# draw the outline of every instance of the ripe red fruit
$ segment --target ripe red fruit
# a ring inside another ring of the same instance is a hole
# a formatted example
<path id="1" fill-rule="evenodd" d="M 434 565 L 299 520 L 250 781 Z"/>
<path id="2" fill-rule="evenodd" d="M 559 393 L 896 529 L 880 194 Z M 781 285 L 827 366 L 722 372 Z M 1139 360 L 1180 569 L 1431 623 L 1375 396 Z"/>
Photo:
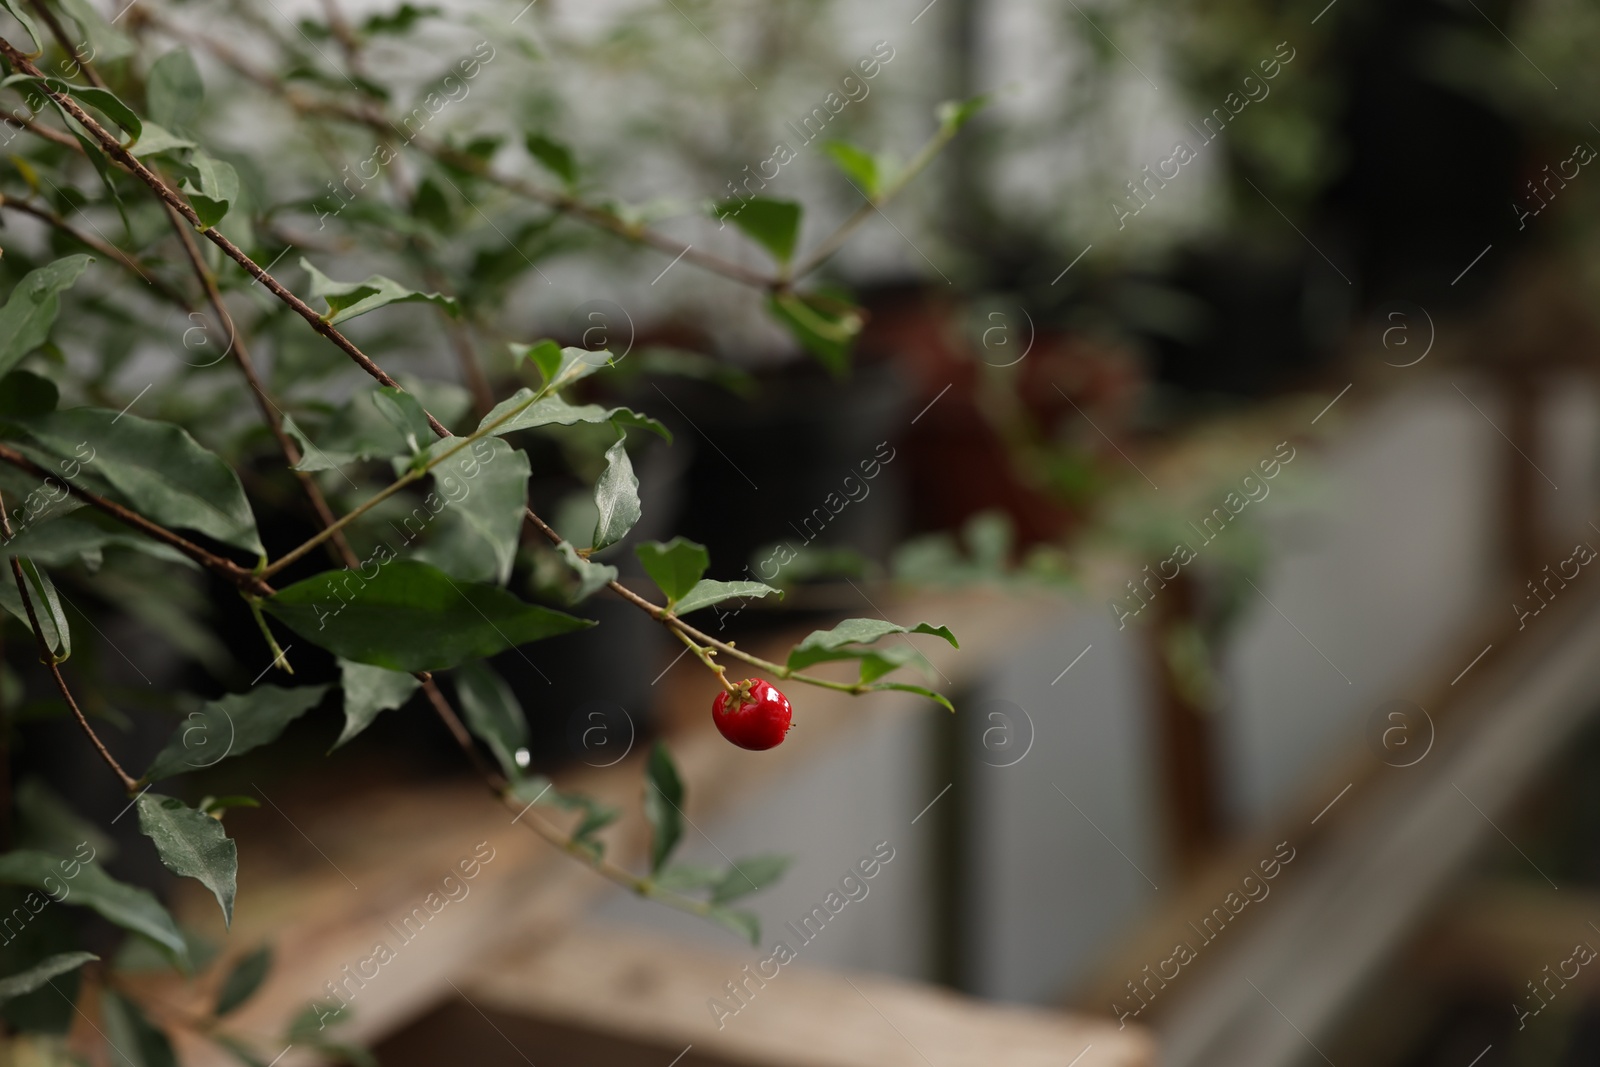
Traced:
<path id="1" fill-rule="evenodd" d="M 742 748 L 759 751 L 772 748 L 782 742 L 791 725 L 792 707 L 788 699 L 768 682 L 760 679 L 748 679 L 738 685 L 736 692 L 720 691 L 713 701 L 713 719 L 718 729 L 727 740 Z"/>

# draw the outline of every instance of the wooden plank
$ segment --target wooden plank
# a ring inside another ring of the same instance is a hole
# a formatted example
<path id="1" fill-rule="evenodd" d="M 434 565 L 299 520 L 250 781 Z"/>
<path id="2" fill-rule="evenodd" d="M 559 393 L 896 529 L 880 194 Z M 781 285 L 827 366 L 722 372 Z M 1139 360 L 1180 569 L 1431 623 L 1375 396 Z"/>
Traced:
<path id="1" fill-rule="evenodd" d="M 1242 1063 L 1273 1065 L 1300 1063 L 1332 1031 L 1360 986 L 1398 950 L 1480 848 L 1502 840 L 1495 825 L 1522 790 L 1594 712 L 1593 695 L 1600 687 L 1600 605 L 1573 597 L 1504 658 L 1499 668 L 1477 675 L 1474 691 L 1464 698 L 1452 731 L 1426 760 L 1385 777 L 1364 795 L 1348 797 L 1345 822 L 1297 872 L 1302 881 L 1244 931 L 1203 985 L 1186 985 L 1157 1031 L 1165 1063 L 1177 1067 L 1234 1067 Z M 1530 864 L 1530 877 L 1544 877 Z"/>
<path id="2" fill-rule="evenodd" d="M 1476 882 L 1449 901 L 1406 949 L 1406 973 L 1424 976 L 1437 986 L 1506 992 L 1519 1001 L 1526 996 L 1528 982 L 1541 982 L 1573 954 L 1578 942 L 1600 950 L 1600 932 L 1593 924 L 1600 922 L 1600 893 L 1564 885 L 1559 893 L 1552 893 L 1547 885 L 1498 879 Z M 1570 996 L 1591 995 L 1600 988 L 1600 967 L 1582 966 L 1577 977 L 1566 980 L 1575 988 Z"/>
<path id="3" fill-rule="evenodd" d="M 1233 838 L 1180 886 L 1108 952 L 1089 977 L 1064 993 L 1063 1004 L 1071 1010 L 1110 1012 L 1112 1003 L 1130 1004 L 1127 981 L 1141 976 L 1143 966 L 1168 958 L 1177 943 L 1193 936 L 1189 925 L 1218 905 L 1262 859 L 1271 855 L 1276 844 L 1286 840 L 1303 854 L 1315 855 L 1347 821 L 1357 801 L 1399 770 L 1376 759 L 1365 737 L 1360 744 L 1331 757 L 1325 767 L 1311 769 L 1300 792 L 1266 825 Z M 1438 738 L 1453 730 L 1465 695 L 1506 663 L 1506 653 L 1518 647 L 1519 630 L 1503 605 L 1516 600 L 1520 587 L 1508 580 L 1461 629 L 1445 650 L 1396 693 L 1427 709 Z M 1184 967 L 1182 984 L 1207 981 L 1206 972 L 1226 955 L 1207 951 L 1195 962 Z M 1156 997 L 1139 1016 L 1140 1023 L 1156 1023 L 1178 1003 L 1176 994 Z M 1296 861 L 1271 888 L 1280 895 L 1296 883 L 1307 865 Z M 1564 624 L 1552 618 L 1552 631 Z M 1473 663 L 1465 678 L 1461 668 Z M 1568 602 L 1569 613 L 1580 602 Z"/>
<path id="4" fill-rule="evenodd" d="M 924 1067 L 932 1061 L 943 1067 L 1064 1067 L 1148 1067 L 1155 1062 L 1151 1040 L 1138 1029 L 1036 1009 L 993 1005 L 931 986 L 863 974 L 850 975 L 806 967 L 803 961 L 758 969 L 769 950 L 741 954 L 710 952 L 657 936 L 614 930 L 581 929 L 536 952 L 515 950 L 460 979 L 462 994 L 480 1011 L 579 1025 L 599 1034 L 655 1044 L 671 1055 L 692 1045 L 696 1054 L 751 1067 Z M 729 982 L 742 982 L 742 1001 L 728 993 Z M 715 997 L 725 1009 L 714 1013 L 708 1003 Z"/>

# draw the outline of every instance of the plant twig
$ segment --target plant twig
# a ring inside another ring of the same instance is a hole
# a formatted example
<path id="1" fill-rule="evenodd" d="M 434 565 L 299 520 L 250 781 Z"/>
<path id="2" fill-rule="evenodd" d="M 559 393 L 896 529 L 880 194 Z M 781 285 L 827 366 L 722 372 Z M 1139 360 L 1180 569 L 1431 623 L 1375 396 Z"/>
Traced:
<path id="1" fill-rule="evenodd" d="M 100 146 L 106 155 L 147 185 L 166 203 L 248 273 L 311 325 L 314 330 L 330 340 L 368 373 L 385 386 L 399 388 L 398 383 L 325 319 L 216 229 L 205 225 L 191 206 L 163 180 L 129 152 L 123 145 L 69 96 L 42 84 L 37 89 L 65 110 Z M 36 78 L 45 78 L 44 73 L 8 40 L 0 37 L 0 52 L 17 70 Z M 430 426 L 441 436 L 448 436 L 448 430 L 430 415 Z"/>
<path id="2" fill-rule="evenodd" d="M 245 590 L 263 595 L 272 595 L 273 589 L 253 572 L 209 551 L 122 505 L 79 487 L 68 480 L 60 479 L 11 447 L 0 444 L 0 460 L 47 482 L 53 480 L 64 486 L 67 492 L 100 511 L 148 536 L 181 552 L 203 566 Z"/>
<path id="3" fill-rule="evenodd" d="M 423 683 L 423 690 L 434 710 L 489 788 L 508 810 L 518 813 L 517 821 L 526 825 L 530 830 L 609 880 L 635 894 L 653 899 L 679 909 L 703 916 L 709 912 L 711 906 L 705 902 L 659 889 L 651 879 L 639 876 L 595 853 L 578 840 L 535 813 L 514 795 L 511 783 L 498 771 L 485 762 L 464 725 L 429 673 L 423 672 L 414 675 Z"/>
<path id="4" fill-rule="evenodd" d="M 31 6 L 46 24 L 58 44 L 94 87 L 105 89 L 107 85 L 78 52 L 70 36 L 51 8 L 41 0 L 31 0 Z"/>
<path id="5" fill-rule="evenodd" d="M 65 148 L 81 152 L 82 147 L 72 135 L 41 124 L 30 118 L 22 118 L 10 112 L 0 113 L 0 122 L 28 132 Z"/>
<path id="6" fill-rule="evenodd" d="M 244 339 L 239 333 L 224 303 L 214 276 L 204 261 L 192 235 L 175 212 L 167 205 L 166 212 L 194 273 L 205 292 L 214 316 L 227 331 L 228 350 L 245 379 L 264 421 L 276 440 L 292 472 L 300 483 L 324 529 L 336 522 L 333 513 L 311 473 L 296 469 L 302 457 L 297 445 L 284 429 L 281 411 L 266 390 L 256 370 Z M 361 563 L 341 531 L 335 529 L 329 536 L 332 550 L 337 560 L 349 569 L 358 569 Z"/>
<path id="7" fill-rule="evenodd" d="M 524 199 L 530 200 L 625 240 L 686 261 L 738 283 L 767 291 L 782 287 L 779 279 L 674 239 L 650 227 L 625 220 L 608 209 L 588 203 L 569 193 L 553 190 L 528 180 L 499 172 L 477 157 L 427 137 L 413 136 L 401 140 L 425 156 L 471 174 Z M 312 97 L 293 89 L 225 44 L 179 26 L 159 13 L 150 13 L 146 19 L 174 37 L 205 49 L 245 78 L 279 95 L 298 112 L 320 114 L 366 127 L 386 137 L 398 133 L 392 120 L 370 105 L 357 106 Z"/>
<path id="8" fill-rule="evenodd" d="M 132 793 L 137 789 L 137 781 L 123 769 L 93 729 L 71 693 L 60 670 L 54 651 L 45 637 L 30 594 L 20 558 L 12 555 L 10 564 L 23 606 L 40 651 L 40 660 L 50 672 L 57 687 L 76 720 L 102 758 L 121 782 L 127 792 Z M 8 541 L 11 536 L 11 526 L 2 495 L 0 497 L 0 531 Z"/>
<path id="9" fill-rule="evenodd" d="M 414 675 L 422 684 L 423 691 L 436 713 L 490 789 L 500 796 L 510 785 L 502 774 L 488 765 L 481 756 L 464 724 L 444 696 L 430 672 L 419 672 Z"/>
<path id="10" fill-rule="evenodd" d="M 193 306 L 186 296 L 164 281 L 135 256 L 106 241 L 77 229 L 62 216 L 28 201 L 20 201 L 0 193 L 0 209 L 13 211 L 40 220 L 66 236 L 97 253 L 120 264 L 156 290 L 161 296 L 187 310 L 192 310 Z"/>
<path id="11" fill-rule="evenodd" d="M 889 185 L 875 197 L 869 197 L 794 268 L 791 277 L 795 279 L 803 278 L 818 269 L 841 248 L 857 229 L 902 192 L 909 182 L 930 164 L 959 131 L 959 126 L 954 123 L 944 123 Z"/>
<path id="12" fill-rule="evenodd" d="M 681 627 L 668 622 L 668 628 L 714 675 L 726 691 L 730 693 L 737 692 L 738 687 L 727 679 L 725 668 L 715 661 L 713 651 L 696 643 Z"/>

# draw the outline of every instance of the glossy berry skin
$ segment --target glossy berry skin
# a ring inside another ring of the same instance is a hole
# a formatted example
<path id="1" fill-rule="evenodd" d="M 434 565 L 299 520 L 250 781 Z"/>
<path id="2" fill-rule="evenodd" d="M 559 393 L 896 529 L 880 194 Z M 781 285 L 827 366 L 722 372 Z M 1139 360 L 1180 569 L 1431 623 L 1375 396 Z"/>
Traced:
<path id="1" fill-rule="evenodd" d="M 738 704 L 738 694 L 725 691 L 719 692 L 713 701 L 713 719 L 718 729 L 727 740 L 742 748 L 758 751 L 770 749 L 781 743 L 791 726 L 792 707 L 788 699 L 767 681 L 756 679 L 748 681 L 748 696 Z"/>

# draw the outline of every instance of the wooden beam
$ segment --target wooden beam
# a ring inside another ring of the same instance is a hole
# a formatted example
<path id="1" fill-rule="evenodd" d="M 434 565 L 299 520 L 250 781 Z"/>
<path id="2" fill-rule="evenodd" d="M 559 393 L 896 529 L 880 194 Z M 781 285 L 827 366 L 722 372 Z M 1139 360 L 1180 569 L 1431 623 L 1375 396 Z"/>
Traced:
<path id="1" fill-rule="evenodd" d="M 775 977 L 763 981 L 756 965 L 769 951 L 709 952 L 655 935 L 583 928 L 533 952 L 516 949 L 461 976 L 457 981 L 469 1005 L 488 1014 L 514 1043 L 517 1019 L 531 1025 L 530 1037 L 549 1021 L 581 1028 L 606 1038 L 659 1049 L 660 1058 L 639 1060 L 664 1065 L 690 1045 L 700 1061 L 762 1067 L 989 1067 L 1065 1067 L 1149 1067 L 1155 1062 L 1150 1038 L 1135 1028 L 1029 1008 L 997 1006 L 930 986 L 872 975 L 848 974 L 807 967 L 802 959 L 765 969 Z M 714 1013 L 707 1004 L 714 998 L 737 1014 Z M 729 982 L 743 982 L 742 1002 L 728 993 Z"/>
<path id="2" fill-rule="evenodd" d="M 1177 1067 L 1232 1067 L 1240 1063 L 1285 1066 L 1316 1055 L 1309 1046 L 1326 1039 L 1360 988 L 1405 942 L 1480 849 L 1492 845 L 1509 850 L 1496 825 L 1524 789 L 1594 713 L 1594 693 L 1600 690 L 1600 603 L 1574 598 L 1551 609 L 1494 670 L 1477 675 L 1472 691 L 1463 698 L 1450 736 L 1441 738 L 1428 759 L 1387 774 L 1363 795 L 1346 798 L 1345 821 L 1297 872 L 1300 882 L 1242 933 L 1204 983 L 1187 985 L 1157 1032 L 1165 1063 Z M 1546 877 L 1529 861 L 1529 878 Z"/>

